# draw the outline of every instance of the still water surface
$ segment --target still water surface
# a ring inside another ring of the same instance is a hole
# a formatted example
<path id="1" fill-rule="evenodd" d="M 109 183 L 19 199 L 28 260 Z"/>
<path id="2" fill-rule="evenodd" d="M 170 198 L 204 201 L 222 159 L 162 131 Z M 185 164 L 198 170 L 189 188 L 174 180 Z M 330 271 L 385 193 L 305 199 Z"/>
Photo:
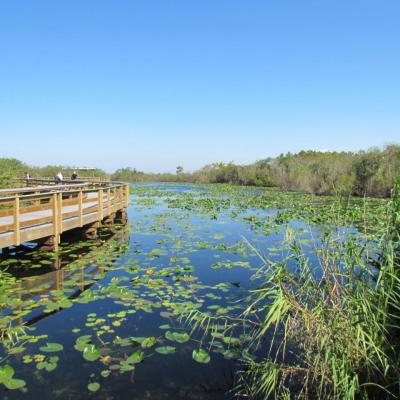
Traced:
<path id="1" fill-rule="evenodd" d="M 102 241 L 84 243 L 72 240 L 64 245 L 61 257 L 31 256 L 18 257 L 18 262 L 4 262 L 12 276 L 19 276 L 11 292 L 3 293 L 2 321 L 9 316 L 15 321 L 25 321 L 28 328 L 25 342 L 18 344 L 15 354 L 2 353 L 3 362 L 14 366 L 15 377 L 26 381 L 26 388 L 10 391 L 0 385 L 0 399 L 176 399 L 222 400 L 233 398 L 232 390 L 238 368 L 241 345 L 249 339 L 246 329 L 237 333 L 236 341 L 216 335 L 211 346 L 209 337 L 200 331 L 192 332 L 181 318 L 191 310 L 238 316 L 247 305 L 245 298 L 249 291 L 260 285 L 260 281 L 252 278 L 263 263 L 248 243 L 273 261 L 285 256 L 279 248 L 288 227 L 258 230 L 254 225 L 254 216 L 267 218 L 276 214 L 276 209 L 259 210 L 224 208 L 216 215 L 183 207 L 173 208 L 171 200 L 194 193 L 206 197 L 207 187 L 183 185 L 143 185 L 134 187 L 128 212 L 130 225 L 104 237 Z M 290 226 L 305 240 L 320 233 L 317 228 L 311 229 L 301 222 L 291 221 Z M 205 349 L 210 359 L 194 360 L 193 350 Z M 46 350 L 46 343 L 62 344 L 62 349 L 54 349 Z M 85 345 L 92 346 L 87 357 L 83 354 Z M 12 294 L 12 305 L 5 299 Z"/>

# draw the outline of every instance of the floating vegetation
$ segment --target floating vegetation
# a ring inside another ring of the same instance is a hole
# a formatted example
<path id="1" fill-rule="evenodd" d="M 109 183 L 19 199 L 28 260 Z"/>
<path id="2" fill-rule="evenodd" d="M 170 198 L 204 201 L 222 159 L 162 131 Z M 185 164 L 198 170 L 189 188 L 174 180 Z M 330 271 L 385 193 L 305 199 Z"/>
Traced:
<path id="1" fill-rule="evenodd" d="M 281 338 L 279 330 L 268 329 L 260 334 L 265 313 L 271 313 L 272 298 L 265 297 L 255 302 L 254 296 L 269 290 L 266 265 L 281 271 L 287 270 L 298 278 L 299 266 L 307 266 L 312 274 L 307 278 L 326 279 L 321 261 L 327 236 L 335 238 L 331 250 L 353 243 L 362 253 L 354 253 L 354 267 L 357 271 L 360 259 L 374 271 L 373 261 L 378 262 L 376 234 L 383 226 L 387 208 L 386 200 L 321 197 L 260 189 L 254 190 L 221 185 L 209 187 L 156 185 L 137 185 L 132 188 L 130 212 L 130 231 L 119 229 L 112 235 L 104 235 L 98 240 L 72 242 L 62 247 L 59 253 L 16 255 L 0 262 L 0 325 L 3 347 L 0 357 L 0 394 L 7 399 L 40 398 L 44 400 L 60 398 L 86 399 L 93 392 L 97 398 L 131 398 L 134 390 L 136 399 L 230 399 L 240 370 L 253 368 Z M 293 256 L 294 242 L 298 247 L 297 258 Z M 293 355 L 300 349 L 292 348 Z"/>

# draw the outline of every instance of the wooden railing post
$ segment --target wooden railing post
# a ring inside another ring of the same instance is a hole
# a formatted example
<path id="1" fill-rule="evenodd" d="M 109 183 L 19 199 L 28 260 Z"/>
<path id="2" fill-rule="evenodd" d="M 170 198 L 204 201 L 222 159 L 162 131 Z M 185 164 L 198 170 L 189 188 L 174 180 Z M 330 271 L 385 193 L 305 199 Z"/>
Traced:
<path id="1" fill-rule="evenodd" d="M 82 227 L 83 227 L 83 193 L 81 189 L 78 193 L 78 210 L 79 226 Z"/>
<path id="2" fill-rule="evenodd" d="M 19 246 L 21 242 L 20 235 L 20 200 L 18 196 L 14 199 L 14 237 L 15 245 Z"/>
<path id="3" fill-rule="evenodd" d="M 117 209 L 117 190 L 114 186 L 113 191 L 113 202 L 112 200 L 113 206 L 113 213 L 115 213 Z"/>
<path id="4" fill-rule="evenodd" d="M 107 204 L 107 214 L 110 215 L 111 213 L 111 190 L 109 187 L 107 190 L 107 195 L 108 199 Z"/>
<path id="5" fill-rule="evenodd" d="M 125 185 L 125 206 L 128 207 L 129 205 L 129 201 L 130 189 L 129 185 Z"/>
<path id="6" fill-rule="evenodd" d="M 55 193 L 52 196 L 52 207 L 53 219 L 52 217 L 54 242 L 53 244 L 54 246 L 54 250 L 56 251 L 58 250 L 59 238 L 59 215 L 58 217 L 59 212 L 58 203 L 58 195 L 59 194 Z"/>
<path id="7" fill-rule="evenodd" d="M 57 236 L 58 232 L 58 213 L 57 196 L 58 198 L 57 193 L 54 193 L 52 196 L 52 213 L 53 233 L 55 237 Z"/>
<path id="8" fill-rule="evenodd" d="M 36 199 L 38 200 L 33 201 L 33 205 L 34 204 L 38 206 L 40 205 L 40 199 Z M 39 192 L 35 192 L 36 195 L 38 195 L 41 193 Z"/>
<path id="9" fill-rule="evenodd" d="M 103 217 L 103 189 L 99 188 L 98 191 L 98 220 L 101 221 L 102 221 Z"/>
<path id="10" fill-rule="evenodd" d="M 63 219 L 62 200 L 62 192 L 59 192 L 58 195 L 58 231 L 60 235 L 63 231 Z"/>

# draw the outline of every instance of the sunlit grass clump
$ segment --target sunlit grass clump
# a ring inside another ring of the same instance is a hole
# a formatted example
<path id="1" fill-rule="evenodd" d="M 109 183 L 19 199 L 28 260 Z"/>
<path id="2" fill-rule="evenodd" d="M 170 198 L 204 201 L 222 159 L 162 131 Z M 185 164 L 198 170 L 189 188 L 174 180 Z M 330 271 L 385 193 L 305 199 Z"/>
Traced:
<path id="1" fill-rule="evenodd" d="M 388 204 L 383 229 L 375 235 L 374 241 L 331 233 L 327 233 L 315 249 L 319 266 L 306 255 L 294 234 L 287 235 L 287 257 L 277 264 L 264 259 L 266 281 L 262 287 L 254 292 L 255 299 L 245 313 L 245 319 L 262 314 L 262 321 L 254 336 L 267 354 L 262 361 L 247 361 L 241 375 L 240 392 L 249 398 L 296 398 L 313 399 L 396 398 L 400 395 L 399 386 L 399 334 L 400 280 L 399 254 L 400 232 L 400 185 L 394 188 L 392 199 Z M 272 333 L 272 341 L 261 341 L 266 336 Z"/>

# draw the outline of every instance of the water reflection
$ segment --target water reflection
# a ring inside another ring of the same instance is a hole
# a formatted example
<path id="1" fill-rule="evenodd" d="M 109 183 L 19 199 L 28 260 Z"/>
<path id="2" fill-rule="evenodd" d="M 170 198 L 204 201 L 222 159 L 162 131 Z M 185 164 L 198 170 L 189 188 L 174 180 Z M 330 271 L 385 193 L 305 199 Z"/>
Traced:
<path id="1" fill-rule="evenodd" d="M 40 307 L 36 310 L 31 303 L 47 297 L 52 293 L 65 293 L 65 298 L 70 299 L 76 298 L 100 279 L 104 277 L 105 270 L 112 265 L 114 261 L 124 253 L 129 245 L 129 228 L 121 226 L 100 229 L 98 239 L 82 241 L 75 235 L 67 239 L 58 253 L 48 252 L 49 253 L 25 251 L 21 256 L 17 251 L 1 261 L 0 267 L 10 277 L 16 278 L 16 283 L 12 285 L 11 290 L 19 305 L 15 309 L 5 305 L 1 306 L 2 315 L 20 315 L 14 320 L 18 324 L 29 326 L 64 309 L 61 306 L 47 313 Z M 98 263 L 99 249 L 101 250 L 102 260 Z M 28 305 L 27 311 L 23 309 Z"/>

